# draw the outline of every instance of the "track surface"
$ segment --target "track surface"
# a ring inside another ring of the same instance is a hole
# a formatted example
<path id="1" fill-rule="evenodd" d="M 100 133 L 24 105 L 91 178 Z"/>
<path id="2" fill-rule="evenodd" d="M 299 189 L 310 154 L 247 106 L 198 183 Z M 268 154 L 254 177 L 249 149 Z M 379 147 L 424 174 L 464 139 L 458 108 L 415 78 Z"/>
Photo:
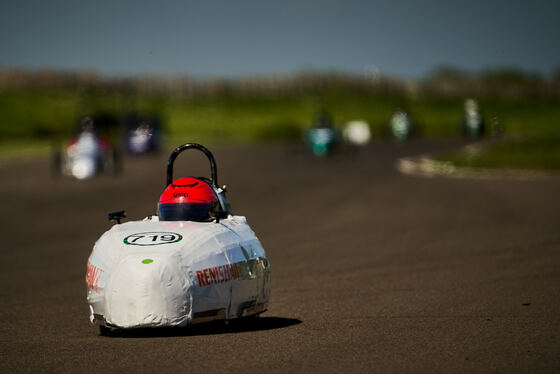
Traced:
<path id="1" fill-rule="evenodd" d="M 558 372 L 560 368 L 560 181 L 506 181 L 426 179 L 403 176 L 394 171 L 395 158 L 458 145 L 449 143 L 419 142 L 405 147 L 387 143 L 374 144 L 355 155 L 346 153 L 327 160 L 315 160 L 279 146 L 218 147 L 214 150 L 221 184 L 226 182 L 234 211 L 245 216 L 259 236 L 272 263 L 272 297 L 269 309 L 258 321 L 175 330 L 161 330 L 110 337 L 100 336 L 96 327 L 90 325 L 85 297 L 85 264 L 95 240 L 110 226 L 105 213 L 125 208 L 133 220 L 153 213 L 165 180 L 166 154 L 153 158 L 127 159 L 122 177 L 103 176 L 86 182 L 50 178 L 48 160 L 6 162 L 0 165 L 1 231 L 0 272 L 0 372 L 301 372 Z M 176 177 L 191 165 L 202 163 L 192 174 L 206 176 L 206 161 L 193 155 L 179 157 Z"/>

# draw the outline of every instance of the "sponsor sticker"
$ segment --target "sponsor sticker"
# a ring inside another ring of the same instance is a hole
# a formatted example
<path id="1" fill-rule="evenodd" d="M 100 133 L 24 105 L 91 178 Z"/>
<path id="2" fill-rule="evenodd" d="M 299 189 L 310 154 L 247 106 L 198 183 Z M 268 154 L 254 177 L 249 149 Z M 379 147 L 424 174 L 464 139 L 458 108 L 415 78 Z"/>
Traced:
<path id="1" fill-rule="evenodd" d="M 87 284 L 89 288 L 96 292 L 98 292 L 98 288 L 100 279 L 104 272 L 105 271 L 100 268 L 94 265 L 88 260 L 87 265 L 87 267 L 85 279 Z"/>
<path id="2" fill-rule="evenodd" d="M 183 237 L 180 234 L 172 232 L 143 232 L 129 235 L 123 239 L 123 242 L 128 245 L 150 246 L 175 243 L 181 241 Z"/>
<path id="3" fill-rule="evenodd" d="M 232 264 L 228 264 L 200 270 L 196 270 L 196 274 L 198 282 L 199 287 L 208 286 L 214 284 L 223 283 L 232 280 L 237 280 L 241 278 L 240 266 L 236 263 Z"/>

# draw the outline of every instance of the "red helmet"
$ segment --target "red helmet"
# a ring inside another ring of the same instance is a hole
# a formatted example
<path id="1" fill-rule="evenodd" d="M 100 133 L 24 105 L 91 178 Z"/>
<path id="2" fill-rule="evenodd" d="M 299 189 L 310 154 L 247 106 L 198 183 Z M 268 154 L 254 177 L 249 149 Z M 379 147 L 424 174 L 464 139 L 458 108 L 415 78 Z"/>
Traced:
<path id="1" fill-rule="evenodd" d="M 165 189 L 160 198 L 158 205 L 158 214 L 161 221 L 204 221 L 210 218 L 210 214 L 217 204 L 218 199 L 213 189 L 203 180 L 191 177 L 176 179 Z"/>

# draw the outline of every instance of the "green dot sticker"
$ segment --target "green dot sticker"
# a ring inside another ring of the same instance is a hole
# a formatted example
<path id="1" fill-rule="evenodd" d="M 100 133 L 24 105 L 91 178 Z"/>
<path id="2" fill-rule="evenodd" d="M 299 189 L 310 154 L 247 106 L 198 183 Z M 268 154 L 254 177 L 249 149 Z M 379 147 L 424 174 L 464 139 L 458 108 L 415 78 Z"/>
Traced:
<path id="1" fill-rule="evenodd" d="M 142 260 L 142 263 L 145 264 L 149 264 L 153 262 L 155 260 L 151 259 L 146 259 Z"/>

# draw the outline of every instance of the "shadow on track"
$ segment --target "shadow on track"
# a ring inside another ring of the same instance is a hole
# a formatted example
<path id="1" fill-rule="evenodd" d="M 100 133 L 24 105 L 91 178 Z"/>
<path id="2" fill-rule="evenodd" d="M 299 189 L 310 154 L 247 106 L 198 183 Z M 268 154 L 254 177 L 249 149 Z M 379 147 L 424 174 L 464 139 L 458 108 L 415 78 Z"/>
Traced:
<path id="1" fill-rule="evenodd" d="M 104 330 L 99 334 L 102 336 L 128 338 L 142 338 L 165 337 L 187 336 L 208 335 L 224 334 L 257 331 L 262 331 L 289 327 L 302 323 L 300 319 L 277 317 L 249 317 L 236 320 L 228 321 L 228 324 L 224 321 L 219 321 L 203 323 L 186 327 L 176 328 L 169 327 L 165 328 L 143 328 L 127 330 Z"/>

